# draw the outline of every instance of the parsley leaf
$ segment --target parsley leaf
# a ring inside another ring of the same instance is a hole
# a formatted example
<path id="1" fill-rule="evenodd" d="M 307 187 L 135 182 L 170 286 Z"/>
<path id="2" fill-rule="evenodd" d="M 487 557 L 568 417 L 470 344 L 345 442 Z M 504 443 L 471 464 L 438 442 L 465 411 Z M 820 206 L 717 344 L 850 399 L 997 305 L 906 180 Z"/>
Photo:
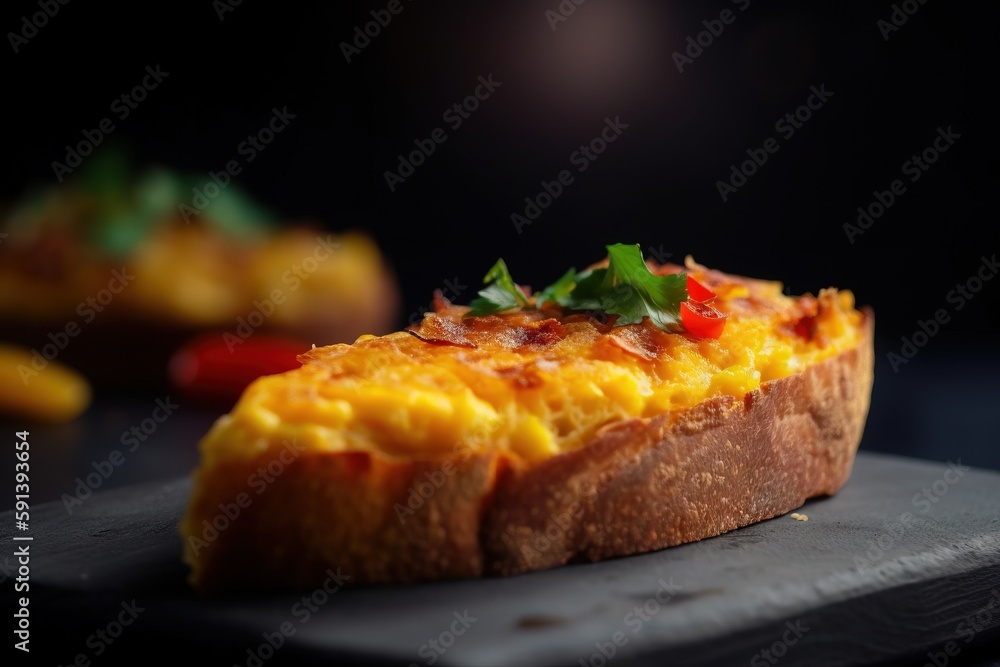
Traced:
<path id="1" fill-rule="evenodd" d="M 624 285 L 631 288 L 632 293 L 623 293 L 610 308 L 604 307 L 607 312 L 620 314 L 620 319 L 627 319 L 622 324 L 639 323 L 645 315 L 659 328 L 669 331 L 681 331 L 680 303 L 687 300 L 686 274 L 682 273 L 659 276 L 653 274 L 646 265 L 638 245 L 615 244 L 607 247 L 609 255 L 609 271 L 612 275 L 616 287 Z"/>
<path id="2" fill-rule="evenodd" d="M 521 289 L 515 284 L 504 261 L 500 258 L 488 272 L 483 280 L 488 286 L 478 292 L 479 296 L 471 301 L 469 315 L 475 316 L 492 314 L 527 305 L 528 301 Z"/>
<path id="3" fill-rule="evenodd" d="M 667 331 L 681 331 L 680 314 L 680 303 L 688 298 L 685 273 L 658 277 L 650 272 L 637 245 L 615 244 L 607 247 L 610 265 L 606 268 L 591 269 L 576 273 L 571 280 L 568 273 L 540 293 L 539 299 L 551 300 L 568 309 L 598 311 L 618 315 L 617 325 L 641 323 L 643 317 L 649 317 L 656 326 Z"/>
<path id="4" fill-rule="evenodd" d="M 562 304 L 560 300 L 565 298 L 571 293 L 577 285 L 577 274 L 575 270 L 571 268 L 563 276 L 540 292 L 536 297 L 536 308 L 541 308 L 544 303 L 549 301 Z"/>
<path id="5" fill-rule="evenodd" d="M 606 291 L 605 282 L 608 278 L 606 267 L 586 270 L 575 275 L 573 289 L 566 294 L 558 295 L 555 300 L 563 307 L 576 310 L 603 310 L 606 299 Z"/>
<path id="6" fill-rule="evenodd" d="M 615 244 L 607 246 L 609 265 L 605 268 L 588 269 L 581 272 L 571 269 L 555 282 L 535 295 L 535 308 L 541 308 L 546 302 L 554 302 L 569 310 L 596 311 L 617 315 L 616 325 L 637 324 L 647 316 L 655 326 L 667 331 L 681 331 L 680 303 L 688 299 L 686 273 L 657 276 L 648 269 L 638 245 Z M 483 279 L 488 284 L 471 303 L 469 315 L 485 315 L 528 306 L 528 300 L 512 279 L 503 260 L 498 260 Z"/>

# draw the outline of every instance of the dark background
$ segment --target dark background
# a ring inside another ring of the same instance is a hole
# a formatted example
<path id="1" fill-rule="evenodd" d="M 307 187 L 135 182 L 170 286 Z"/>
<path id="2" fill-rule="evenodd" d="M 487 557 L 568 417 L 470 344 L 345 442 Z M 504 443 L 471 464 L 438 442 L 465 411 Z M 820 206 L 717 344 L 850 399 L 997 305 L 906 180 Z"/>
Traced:
<path id="1" fill-rule="evenodd" d="M 108 115 L 112 101 L 141 81 L 149 64 L 170 74 L 109 137 L 129 147 L 139 164 L 160 163 L 195 174 L 221 170 L 247 136 L 265 126 L 275 106 L 297 117 L 235 180 L 258 199 L 288 219 L 318 219 L 331 229 L 362 227 L 373 233 L 397 272 L 404 298 L 399 325 L 428 305 L 432 291 L 450 281 L 469 286 L 458 300 L 469 301 L 486 269 L 502 255 L 518 281 L 540 287 L 567 269 L 601 259 L 605 243 L 633 242 L 731 272 L 782 280 L 793 294 L 837 285 L 875 309 L 878 335 L 875 397 L 863 447 L 1000 468 L 996 316 L 1000 281 L 991 281 L 957 313 L 945 296 L 996 252 L 995 5 L 928 2 L 885 40 L 876 23 L 893 12 L 890 2 L 842 3 L 752 2 L 744 12 L 731 2 L 697 3 L 588 0 L 553 31 L 545 14 L 557 2 L 449 3 L 402 0 L 404 9 L 348 64 L 339 46 L 388 3 L 263 3 L 246 0 L 220 18 L 213 3 L 67 4 L 15 55 L 8 42 L 0 51 L 5 83 L 5 135 L 0 200 L 14 200 L 32 186 L 55 183 L 51 163 Z M 92 443 L 75 453 L 48 493 L 54 498 L 116 442 L 118 433 L 152 409 L 152 396 L 99 402 L 83 423 L 41 432 Z M 607 117 L 619 117 L 630 127 L 532 224 L 517 233 L 510 217 L 570 163 L 570 154 L 599 134 Z M 109 485 L 185 472 L 196 460 L 193 443 L 216 412 L 182 425 L 183 444 L 169 427 L 150 444 L 143 466 L 125 466 Z M 778 137 L 781 148 L 725 203 L 715 185 L 768 137 Z M 908 191 L 852 245 L 842 227 L 899 177 Z M 449 138 L 392 193 L 382 174 L 440 126 Z M 953 317 L 911 361 L 894 372 L 886 358 L 941 307 Z M 680 74 L 671 56 L 728 7 L 737 18 Z M 962 136 L 915 184 L 901 170 L 903 163 L 933 143 L 940 126 Z M 442 120 L 444 111 L 475 91 L 478 77 L 490 75 L 502 85 L 455 131 Z M 834 94 L 790 139 L 780 138 L 774 122 L 805 102 L 813 85 Z M 0 27 L 14 31 L 38 5 L 20 0 L 5 4 Z"/>
<path id="2" fill-rule="evenodd" d="M 538 287 L 602 257 L 604 244 L 625 241 L 734 273 L 783 280 L 790 293 L 847 287 L 876 312 L 876 382 L 862 448 L 1000 469 L 1000 363 L 995 326 L 1000 280 L 993 279 L 958 312 L 946 295 L 997 252 L 996 3 L 907 2 L 916 12 L 885 40 L 877 22 L 893 13 L 893 2 L 750 2 L 745 12 L 729 0 L 684 3 L 635 0 L 587 0 L 553 31 L 545 15 L 559 0 L 476 2 L 401 1 L 404 9 L 347 64 L 339 46 L 389 1 L 311 3 L 244 0 L 220 19 L 217 2 L 68 3 L 15 54 L 6 35 L 39 9 L 37 0 L 10 0 L 0 10 L 4 126 L 0 205 L 56 181 L 51 165 L 108 115 L 113 100 L 141 82 L 148 65 L 170 73 L 107 139 L 130 148 L 136 161 L 204 175 L 223 169 L 248 135 L 265 126 L 275 106 L 297 117 L 235 180 L 251 195 L 290 220 L 316 219 L 332 230 L 360 227 L 373 234 L 396 271 L 403 293 L 400 327 L 428 307 L 433 289 L 456 283 L 467 286 L 457 300 L 468 302 L 487 268 L 502 255 L 518 281 Z M 70 493 L 120 445 L 120 434 L 150 415 L 157 394 L 99 395 L 83 419 L 47 427 L 0 420 L 1 433 L 31 428 L 32 508 Z M 221 410 L 183 403 L 174 416 L 104 481 L 99 490 L 188 474 L 198 462 L 197 443 Z M 509 218 L 570 163 L 570 154 L 599 134 L 608 116 L 630 127 L 533 223 L 518 234 Z M 834 94 L 726 203 L 715 184 L 776 132 L 775 121 L 805 103 L 814 85 Z M 906 180 L 907 192 L 852 245 L 842 227 L 897 177 Z M 62 621 L 93 625 L 101 615 L 67 615 L 60 592 L 56 602 L 41 601 L 37 640 L 60 650 L 84 634 L 41 635 Z M 383 174 L 440 126 L 449 138 L 393 193 Z M 896 373 L 886 358 L 942 307 L 952 319 Z M 681 74 L 671 58 L 725 8 L 737 16 Z M 962 137 L 914 184 L 900 170 L 949 126 Z M 490 75 L 502 85 L 455 131 L 441 115 Z M 912 628 L 921 610 L 884 608 Z M 951 665 L 989 659 L 967 652 Z M 0 509 L 13 507 L 13 494 L 4 487 Z"/>

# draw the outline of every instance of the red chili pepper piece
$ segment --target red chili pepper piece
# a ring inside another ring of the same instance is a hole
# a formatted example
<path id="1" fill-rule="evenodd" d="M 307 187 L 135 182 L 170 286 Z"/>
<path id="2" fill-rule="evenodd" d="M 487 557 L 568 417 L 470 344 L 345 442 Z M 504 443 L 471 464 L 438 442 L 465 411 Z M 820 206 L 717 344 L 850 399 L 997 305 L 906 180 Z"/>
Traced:
<path id="1" fill-rule="evenodd" d="M 688 275 L 687 278 L 687 290 L 690 301 L 709 303 L 716 298 L 716 294 Z"/>
<path id="2" fill-rule="evenodd" d="M 684 327 L 689 333 L 697 337 L 718 339 L 723 332 L 727 318 L 710 304 L 694 301 L 686 301 L 681 303 L 680 308 L 681 320 Z"/>
<path id="3" fill-rule="evenodd" d="M 168 372 L 173 384 L 191 398 L 209 401 L 235 401 L 252 381 L 262 376 L 280 373 L 301 367 L 296 357 L 309 350 L 310 346 L 302 342 L 258 333 L 246 339 L 223 338 L 222 334 L 205 335 L 191 341 L 175 353 L 170 362 Z"/>

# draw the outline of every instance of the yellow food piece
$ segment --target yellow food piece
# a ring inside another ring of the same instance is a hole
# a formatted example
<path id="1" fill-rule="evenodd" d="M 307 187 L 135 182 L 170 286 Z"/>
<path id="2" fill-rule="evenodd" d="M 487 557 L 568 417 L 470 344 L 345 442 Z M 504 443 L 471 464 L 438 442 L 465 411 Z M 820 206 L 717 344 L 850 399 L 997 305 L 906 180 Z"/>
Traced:
<path id="1" fill-rule="evenodd" d="M 781 379 L 860 343 L 862 318 L 849 291 L 823 290 L 817 298 L 784 296 L 781 284 L 713 274 L 710 287 L 719 295 L 714 305 L 729 318 L 718 341 L 662 331 L 648 323 L 611 328 L 579 314 L 532 310 L 482 318 L 463 318 L 455 307 L 438 314 L 429 312 L 416 332 L 361 337 L 353 344 L 312 349 L 303 368 L 254 381 L 230 414 L 219 420 L 201 444 L 205 466 L 226 459 L 252 456 L 291 440 L 308 450 L 376 452 L 386 457 L 431 458 L 470 448 L 497 447 L 529 460 L 539 460 L 586 445 L 603 425 L 629 418 L 647 418 L 690 407 L 712 396 L 743 396 L 768 381 Z"/>
<path id="2" fill-rule="evenodd" d="M 0 344 L 0 412 L 13 416 L 48 422 L 62 422 L 74 419 L 85 411 L 91 400 L 91 388 L 82 376 L 62 364 L 39 357 L 34 357 L 31 351 L 18 347 Z"/>
<path id="3" fill-rule="evenodd" d="M 122 297 L 123 301 L 152 318 L 167 316 L 174 321 L 204 326 L 233 321 L 255 307 L 275 326 L 289 326 L 314 318 L 331 304 L 363 322 L 381 296 L 383 264 L 375 242 L 363 234 L 351 232 L 336 235 L 293 229 L 257 241 L 235 244 L 226 236 L 208 233 L 197 227 L 166 227 L 137 249 L 127 266 L 137 278 Z"/>
<path id="4" fill-rule="evenodd" d="M 289 327 L 311 322 L 368 322 L 382 319 L 385 306 L 386 267 L 375 241 L 359 231 L 331 234 L 300 228 L 286 229 L 259 239 L 236 241 L 225 234 L 195 225 L 169 224 L 154 232 L 126 257 L 116 260 L 99 259 L 77 245 L 69 245 L 58 254 L 59 278 L 39 277 L 23 270 L 24 262 L 9 261 L 10 257 L 0 257 L 0 314 L 19 320 L 58 321 L 79 312 L 79 308 L 107 288 L 113 271 L 120 270 L 134 277 L 114 298 L 116 312 L 140 316 L 153 323 L 166 321 L 187 327 L 234 326 L 237 319 L 258 310 L 271 327 Z M 28 237 L 17 250 L 29 258 L 32 238 Z"/>

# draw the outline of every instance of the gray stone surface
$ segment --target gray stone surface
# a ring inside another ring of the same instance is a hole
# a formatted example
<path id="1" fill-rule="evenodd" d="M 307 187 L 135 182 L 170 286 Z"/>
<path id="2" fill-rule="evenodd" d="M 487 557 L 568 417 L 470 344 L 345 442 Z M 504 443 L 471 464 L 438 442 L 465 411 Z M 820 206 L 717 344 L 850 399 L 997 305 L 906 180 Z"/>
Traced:
<path id="1" fill-rule="evenodd" d="M 514 577 L 337 591 L 304 621 L 303 592 L 232 595 L 201 599 L 187 588 L 176 527 L 191 487 L 189 481 L 145 485 L 94 495 L 70 515 L 60 502 L 41 506 L 32 511 L 31 612 L 37 651 L 68 665 L 79 652 L 102 664 L 180 648 L 193 659 L 207 649 L 214 665 L 255 664 L 248 652 L 269 655 L 262 635 L 290 628 L 295 631 L 264 664 L 430 664 L 482 666 L 602 665 L 606 653 L 613 665 L 815 665 L 880 664 L 908 660 L 921 665 L 951 640 L 959 654 L 950 664 L 977 653 L 1000 632 L 1000 474 L 861 452 L 849 483 L 837 496 L 806 503 L 807 523 L 781 517 L 704 541 L 647 554 Z M 123 603 L 135 599 L 144 611 L 98 659 L 91 635 L 115 619 Z M 7 512 L 0 520 L 2 542 L 12 546 L 13 515 Z M 441 654 L 429 645 L 430 639 L 449 645 Z M 4 597 L 11 596 L 11 581 L 5 581 Z M 455 620 L 467 612 L 466 627 Z M 452 628 L 464 631 L 451 641 Z"/>

